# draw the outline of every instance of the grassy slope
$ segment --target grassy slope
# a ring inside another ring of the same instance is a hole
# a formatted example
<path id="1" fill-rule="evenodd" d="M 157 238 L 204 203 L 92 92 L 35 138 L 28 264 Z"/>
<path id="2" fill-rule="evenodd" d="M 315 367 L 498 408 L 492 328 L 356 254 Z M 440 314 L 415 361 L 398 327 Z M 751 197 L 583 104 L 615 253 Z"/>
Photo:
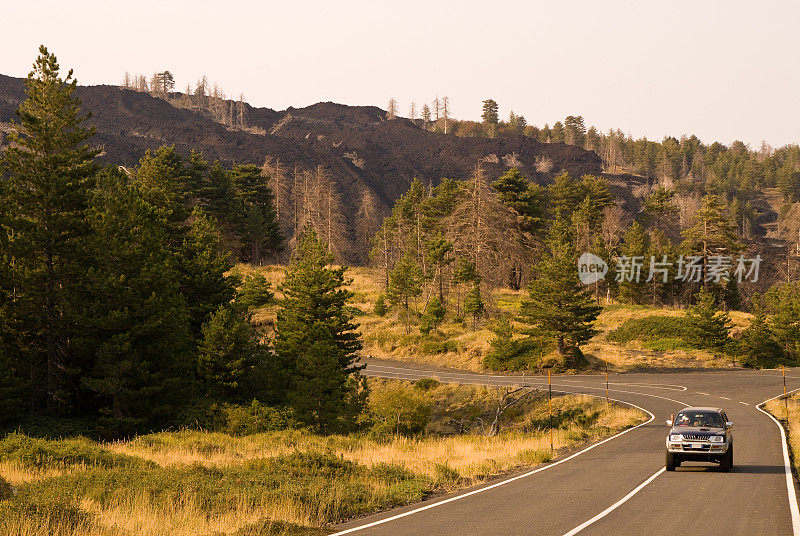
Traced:
<path id="1" fill-rule="evenodd" d="M 773 400 L 767 403 L 764 408 L 782 423 L 787 431 L 787 436 L 792 453 L 792 457 L 795 473 L 800 475 L 800 397 L 797 395 L 790 395 L 786 404 L 784 400 Z"/>
<path id="2" fill-rule="evenodd" d="M 482 322 L 477 331 L 473 331 L 470 324 L 454 323 L 450 318 L 441 326 L 439 334 L 422 335 L 415 326 L 408 334 L 392 312 L 383 318 L 373 314 L 374 303 L 383 290 L 379 272 L 369 268 L 352 268 L 346 273 L 353 281 L 349 288 L 356 294 L 352 304 L 365 314 L 358 317 L 365 343 L 364 354 L 376 357 L 413 362 L 419 362 L 478 371 L 483 370 L 483 357 L 490 348 L 489 342 L 494 337 L 486 322 Z M 730 361 L 716 357 L 709 352 L 684 347 L 671 339 L 657 344 L 634 341 L 622 345 L 605 339 L 608 332 L 618 327 L 628 319 L 650 315 L 679 316 L 686 314 L 684 310 L 641 306 L 612 305 L 606 307 L 596 323 L 599 333 L 582 348 L 596 368 L 601 368 L 605 360 L 616 371 L 680 368 L 716 368 L 730 365 Z M 527 292 L 497 289 L 487 299 L 487 305 L 494 314 L 516 314 Z M 237 268 L 244 273 L 259 271 L 275 286 L 283 279 L 283 268 L 278 266 L 253 267 L 242 265 Z M 277 313 L 278 305 L 256 312 L 255 320 L 269 331 Z M 734 334 L 748 326 L 751 314 L 733 311 Z M 419 308 L 425 303 L 420 299 Z"/>
<path id="3" fill-rule="evenodd" d="M 323 525 L 419 500 L 433 492 L 448 491 L 480 482 L 505 471 L 549 461 L 549 433 L 541 427 L 547 416 L 547 403 L 541 394 L 530 396 L 509 414 L 503 434 L 492 438 L 480 433 L 479 423 L 491 410 L 497 391 L 485 387 L 437 385 L 423 393 L 433 406 L 433 418 L 426 433 L 415 438 L 365 435 L 325 437 L 302 431 L 284 431 L 241 437 L 195 431 L 165 432 L 116 443 L 100 444 L 87 440 L 44 441 L 13 434 L 0 441 L 0 476 L 16 487 L 16 496 L 4 501 L 0 485 L 0 533 L 6 535 L 126 535 L 156 536 L 199 535 L 316 534 Z M 643 421 L 641 412 L 580 395 L 555 398 L 556 425 L 554 445 L 559 452 Z M 447 433 L 453 419 L 472 413 L 472 430 L 461 434 Z M 373 391 L 398 387 L 424 395 L 407 382 L 374 380 Z"/>

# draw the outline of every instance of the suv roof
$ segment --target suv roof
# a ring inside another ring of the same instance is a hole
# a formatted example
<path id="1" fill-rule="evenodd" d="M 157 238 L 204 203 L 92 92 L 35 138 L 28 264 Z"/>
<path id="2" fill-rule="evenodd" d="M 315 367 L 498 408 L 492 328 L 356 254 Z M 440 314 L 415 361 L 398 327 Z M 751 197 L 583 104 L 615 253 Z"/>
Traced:
<path id="1" fill-rule="evenodd" d="M 720 408 L 710 407 L 688 407 L 681 409 L 680 412 L 689 411 L 702 411 L 722 413 L 724 412 L 724 410 Z"/>

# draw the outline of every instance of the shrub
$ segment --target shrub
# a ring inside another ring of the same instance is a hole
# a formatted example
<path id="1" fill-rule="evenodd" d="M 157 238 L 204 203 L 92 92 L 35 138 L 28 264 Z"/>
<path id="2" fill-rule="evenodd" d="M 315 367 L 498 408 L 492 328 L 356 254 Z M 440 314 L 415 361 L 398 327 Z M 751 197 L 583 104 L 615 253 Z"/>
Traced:
<path id="1" fill-rule="evenodd" d="M 223 431 L 229 434 L 239 436 L 247 435 L 291 428 L 296 424 L 291 417 L 289 409 L 279 409 L 265 405 L 254 399 L 249 406 L 227 405 L 223 407 L 226 423 Z"/>
<path id="2" fill-rule="evenodd" d="M 15 462 L 26 467 L 46 468 L 80 464 L 103 467 L 134 467 L 151 466 L 152 463 L 136 457 L 115 453 L 100 447 L 97 443 L 85 438 L 79 438 L 50 441 L 29 437 L 23 434 L 13 433 L 0 440 L 0 460 Z"/>
<path id="3" fill-rule="evenodd" d="M 444 320 L 446 314 L 446 310 L 439 298 L 434 296 L 429 302 L 422 317 L 420 326 L 419 328 L 422 333 L 427 335 L 429 333 L 433 330 L 438 330 L 439 327 Z"/>
<path id="4" fill-rule="evenodd" d="M 430 421 L 432 413 L 431 403 L 418 391 L 409 389 L 401 385 L 385 385 L 371 392 L 369 399 L 369 409 L 373 422 L 372 431 L 379 435 L 389 435 L 394 434 L 411 435 L 423 432 Z"/>
<path id="5" fill-rule="evenodd" d="M 388 308 L 386 302 L 386 298 L 384 294 L 380 294 L 377 299 L 374 308 L 374 312 L 377 316 L 382 317 L 386 315 L 388 311 Z"/>
<path id="6" fill-rule="evenodd" d="M 609 332 L 606 339 L 620 343 L 626 343 L 633 340 L 650 341 L 669 338 L 674 339 L 682 339 L 686 332 L 687 324 L 686 320 L 681 317 L 676 317 L 656 315 L 651 315 L 642 317 L 629 319 L 616 329 Z"/>
<path id="7" fill-rule="evenodd" d="M 9 483 L 4 479 L 0 476 L 0 501 L 10 499 L 13 495 L 13 489 Z"/>
<path id="8" fill-rule="evenodd" d="M 417 380 L 414 384 L 415 388 L 423 391 L 427 391 L 434 388 L 438 387 L 441 383 L 439 381 L 433 378 L 424 378 Z"/>
<path id="9" fill-rule="evenodd" d="M 271 289 L 271 285 L 262 274 L 247 275 L 237 293 L 235 303 L 247 311 L 267 306 L 273 301 L 274 295 Z"/>
<path id="10" fill-rule="evenodd" d="M 495 336 L 490 342 L 491 349 L 484 358 L 483 363 L 485 368 L 492 370 L 498 370 L 515 371 L 528 369 L 538 362 L 538 357 L 551 351 L 553 343 L 531 337 L 519 339 L 513 338 L 514 333 L 509 319 L 502 319 L 496 323 L 492 330 Z"/>

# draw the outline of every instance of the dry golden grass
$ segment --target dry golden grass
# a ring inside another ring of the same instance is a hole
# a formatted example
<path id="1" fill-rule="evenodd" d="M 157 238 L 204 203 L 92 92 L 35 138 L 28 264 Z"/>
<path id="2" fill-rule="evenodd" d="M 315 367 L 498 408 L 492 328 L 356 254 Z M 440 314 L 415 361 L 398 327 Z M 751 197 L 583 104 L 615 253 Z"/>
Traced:
<path id="1" fill-rule="evenodd" d="M 319 453 L 351 461 L 365 468 L 389 465 L 403 468 L 429 489 L 450 490 L 483 481 L 502 472 L 543 463 L 550 459 L 550 433 L 537 425 L 547 415 L 546 404 L 539 398 L 526 401 L 522 414 L 506 424 L 508 431 L 494 437 L 478 434 L 449 435 L 424 435 L 420 437 L 322 436 L 296 430 L 277 431 L 242 437 L 199 431 L 165 432 L 98 446 L 113 452 L 150 460 L 161 466 L 178 468 L 199 465 L 218 467 L 238 466 L 258 460 L 297 453 Z M 367 488 L 367 499 L 377 509 L 385 498 L 397 495 L 396 482 L 366 475 L 372 473 L 353 473 L 352 481 L 340 480 L 337 489 L 325 488 L 325 497 L 311 502 L 298 500 L 292 488 L 296 483 L 287 481 L 287 491 L 262 502 L 238 496 L 222 510 L 211 512 L 194 495 L 191 487 L 173 500 L 159 500 L 147 490 L 117 493 L 102 502 L 85 495 L 75 497 L 74 504 L 90 516 L 91 526 L 81 522 L 61 526 L 58 519 L 20 517 L 15 514 L 0 517 L 0 534 L 18 536 L 89 536 L 162 536 L 226 535 L 251 528 L 266 521 L 279 524 L 274 532 L 278 535 L 283 529 L 281 523 L 290 523 L 306 527 L 321 527 L 330 521 L 330 512 L 348 511 L 348 502 L 353 496 L 346 487 L 357 483 Z M 553 432 L 555 450 L 562 452 L 583 442 L 605 436 L 642 421 L 645 415 L 635 409 L 611 405 L 593 397 L 568 395 L 554 398 L 554 413 L 561 414 L 577 409 L 595 418 L 591 425 L 568 422 Z M 495 391 L 484 387 L 441 384 L 425 392 L 438 405 L 452 407 L 466 401 L 490 404 Z M 78 465 L 41 472 L 2 462 L 1 474 L 16 486 L 90 468 Z M 374 389 L 393 381 L 374 380 Z M 413 389 L 411 382 L 393 382 Z"/>
<path id="2" fill-rule="evenodd" d="M 787 431 L 787 435 L 790 447 L 793 454 L 792 459 L 796 470 L 800 471 L 800 399 L 795 395 L 789 397 L 787 401 L 781 400 L 773 400 L 765 404 L 765 409 L 782 422 Z"/>
<path id="3" fill-rule="evenodd" d="M 0 476 L 14 486 L 19 486 L 25 483 L 63 475 L 85 469 L 86 465 L 73 465 L 60 468 L 47 468 L 25 467 L 19 464 L 13 463 L 6 461 L 0 461 Z"/>
<path id="4" fill-rule="evenodd" d="M 730 359 L 719 357 L 708 351 L 695 349 L 654 350 L 648 348 L 639 341 L 632 341 L 624 345 L 605 339 L 609 332 L 619 327 L 628 320 L 650 316 L 680 317 L 685 315 L 685 309 L 665 308 L 642 306 L 615 305 L 604 309 L 595 323 L 595 327 L 600 332 L 584 346 L 582 350 L 602 361 L 607 361 L 613 370 L 620 371 L 643 369 L 695 368 L 704 369 L 726 367 L 731 365 Z M 732 324 L 732 332 L 735 336 L 750 325 L 752 314 L 737 311 L 730 312 Z"/>
<path id="5" fill-rule="evenodd" d="M 211 515 L 199 507 L 193 497 L 187 495 L 176 501 L 165 506 L 153 504 L 147 494 L 138 494 L 110 504 L 101 505 L 89 499 L 83 499 L 80 503 L 81 509 L 93 515 L 95 523 L 99 526 L 137 536 L 192 536 L 212 534 L 229 534 L 265 519 L 277 519 L 306 526 L 311 526 L 318 522 L 307 509 L 288 498 L 280 503 L 264 504 L 254 508 L 244 503 L 232 505 L 229 510 L 220 515 Z"/>
<path id="6" fill-rule="evenodd" d="M 423 336 L 414 325 L 409 334 L 393 313 L 381 318 L 373 314 L 374 301 L 384 291 L 381 271 L 373 268 L 355 267 L 349 269 L 346 274 L 352 281 L 348 288 L 355 293 L 351 304 L 366 314 L 357 318 L 364 341 L 364 354 L 380 358 L 478 371 L 483 371 L 483 358 L 490 349 L 490 342 L 494 336 L 485 321 L 474 332 L 469 325 L 447 321 L 440 328 L 441 334 L 432 338 Z M 636 341 L 622 345 L 606 339 L 608 332 L 618 327 L 628 320 L 650 315 L 669 316 L 683 316 L 686 310 L 645 306 L 614 305 L 605 308 L 594 324 L 599 333 L 582 348 L 585 353 L 608 363 L 613 370 L 690 368 L 701 369 L 717 368 L 730 366 L 730 361 L 703 350 L 691 349 L 653 350 Z M 516 314 L 527 295 L 525 290 L 495 289 L 485 298 L 491 310 L 508 314 Z M 258 272 L 264 275 L 275 289 L 284 277 L 284 267 L 272 265 L 259 267 L 240 265 L 236 268 L 241 274 Z M 253 320 L 269 333 L 276 317 L 281 295 L 277 292 L 278 303 L 255 312 Z M 748 313 L 733 311 L 731 315 L 734 336 L 746 328 L 753 317 Z M 450 343 L 448 348 L 437 347 L 435 342 L 446 340 Z"/>
<path id="7" fill-rule="evenodd" d="M 0 533 L 4 536 L 100 536 L 108 534 L 91 523 L 72 524 L 64 522 L 54 517 L 52 519 L 48 516 L 33 518 L 24 514 L 20 513 L 5 517 L 0 517 Z"/>

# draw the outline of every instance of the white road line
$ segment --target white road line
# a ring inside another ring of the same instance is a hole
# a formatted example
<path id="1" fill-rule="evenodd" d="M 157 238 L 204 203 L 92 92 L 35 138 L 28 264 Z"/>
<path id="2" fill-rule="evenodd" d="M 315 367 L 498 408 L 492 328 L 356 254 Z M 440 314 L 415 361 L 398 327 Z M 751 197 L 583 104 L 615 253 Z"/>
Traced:
<path id="1" fill-rule="evenodd" d="M 376 526 L 424 511 L 499 487 L 542 471 L 555 467 L 610 441 L 649 423 L 655 419 L 655 415 L 649 411 L 639 406 L 623 401 L 614 399 L 610 399 L 636 408 L 650 415 L 650 419 L 634 427 L 628 429 L 573 454 L 566 458 L 511 478 L 498 482 L 494 484 L 421 507 L 386 518 L 335 533 L 329 536 L 340 536 Z"/>
<path id="2" fill-rule="evenodd" d="M 733 399 L 724 396 L 720 396 L 719 398 L 727 400 L 731 400 Z"/>
<path id="3" fill-rule="evenodd" d="M 794 536 L 800 536 L 800 512 L 798 506 L 794 482 L 790 464 L 790 460 L 788 450 L 786 433 L 782 424 L 769 413 L 762 408 L 766 403 L 781 397 L 783 395 L 779 395 L 756 405 L 756 409 L 768 416 L 778 426 L 781 435 L 783 456 L 788 498 L 790 509 Z M 788 394 L 800 390 L 800 389 L 791 390 Z"/>
<path id="4" fill-rule="evenodd" d="M 467 372 L 454 372 L 417 369 L 409 367 L 396 367 L 385 365 L 373 365 L 367 366 L 364 372 L 402 374 L 408 374 L 412 373 L 423 374 L 427 377 L 466 377 L 472 380 L 485 378 L 492 379 L 505 380 L 509 382 L 518 382 L 522 380 L 528 383 L 539 381 L 544 381 L 545 377 L 538 375 L 529 376 L 513 375 L 490 375 Z M 609 385 L 624 385 L 678 391 L 687 391 L 687 387 L 679 384 L 649 384 L 610 382 Z M 586 380 L 567 379 L 562 377 L 557 376 L 559 381 L 570 382 L 578 382 Z M 602 378 L 602 376 L 598 376 L 576 375 L 582 378 Z"/>
<path id="5" fill-rule="evenodd" d="M 739 401 L 738 403 L 745 405 L 749 405 L 748 406 L 751 404 L 747 404 L 749 403 Z"/>
<path id="6" fill-rule="evenodd" d="M 697 394 L 699 394 L 707 396 L 712 396 L 708 394 L 709 393 L 701 392 L 697 392 Z"/>
<path id="7" fill-rule="evenodd" d="M 654 480 L 660 475 L 665 472 L 666 468 L 664 466 L 621 499 L 597 515 L 566 533 L 562 536 L 573 536 L 604 517 L 626 502 Z"/>
<path id="8" fill-rule="evenodd" d="M 501 385 L 521 385 L 511 376 L 495 376 L 468 374 L 455 374 L 451 376 L 463 376 L 467 379 L 445 378 L 430 371 L 416 369 L 404 368 L 402 372 L 389 372 L 371 371 L 378 377 L 397 379 L 415 380 L 424 377 L 432 377 L 442 381 L 463 384 L 474 384 L 496 386 L 496 384 L 490 384 L 482 382 L 487 378 L 505 380 Z M 689 404 L 670 398 L 652 394 L 610 388 L 610 392 L 640 395 L 670 401 L 688 407 Z M 525 378 L 526 384 L 531 387 L 539 387 L 543 389 L 547 387 L 547 383 L 534 383 L 530 382 L 533 378 Z M 583 394 L 589 396 L 597 396 L 586 393 L 574 393 L 557 388 L 559 384 L 553 383 L 552 386 L 554 391 L 570 394 Z M 569 387 L 580 387 L 584 389 L 599 391 L 605 391 L 605 387 L 579 385 Z M 395 367 L 384 367 L 386 368 L 399 369 Z M 364 371 L 369 374 L 369 368 Z M 535 378 L 544 381 L 542 377 Z M 562 377 L 556 381 L 563 381 Z"/>

